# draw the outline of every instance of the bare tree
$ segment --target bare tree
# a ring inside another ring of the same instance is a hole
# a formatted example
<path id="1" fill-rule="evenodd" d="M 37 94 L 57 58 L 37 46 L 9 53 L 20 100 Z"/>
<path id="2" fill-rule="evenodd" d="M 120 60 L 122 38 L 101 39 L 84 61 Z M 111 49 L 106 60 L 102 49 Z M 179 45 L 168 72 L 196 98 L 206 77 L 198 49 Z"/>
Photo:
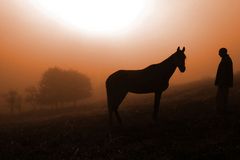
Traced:
<path id="1" fill-rule="evenodd" d="M 4 96 L 6 101 L 7 102 L 11 112 L 12 113 L 15 111 L 13 110 L 18 110 L 19 112 L 21 111 L 22 103 L 22 98 L 20 94 L 16 91 L 15 90 L 11 90 Z"/>
<path id="2" fill-rule="evenodd" d="M 25 101 L 31 104 L 31 106 L 35 109 L 36 109 L 38 102 L 38 91 L 36 87 L 32 86 L 25 89 L 26 94 Z"/>

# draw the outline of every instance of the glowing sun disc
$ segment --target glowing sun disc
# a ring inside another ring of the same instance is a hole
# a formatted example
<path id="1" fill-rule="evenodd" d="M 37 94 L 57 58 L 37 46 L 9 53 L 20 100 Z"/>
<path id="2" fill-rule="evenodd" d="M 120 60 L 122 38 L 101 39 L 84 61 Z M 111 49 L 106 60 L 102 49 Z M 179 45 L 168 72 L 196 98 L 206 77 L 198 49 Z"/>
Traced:
<path id="1" fill-rule="evenodd" d="M 30 2 L 50 16 L 52 16 L 59 22 L 65 24 L 81 31 L 85 33 L 96 34 L 109 34 L 116 33 L 128 30 L 131 26 L 143 13 L 149 0 L 30 0 Z"/>

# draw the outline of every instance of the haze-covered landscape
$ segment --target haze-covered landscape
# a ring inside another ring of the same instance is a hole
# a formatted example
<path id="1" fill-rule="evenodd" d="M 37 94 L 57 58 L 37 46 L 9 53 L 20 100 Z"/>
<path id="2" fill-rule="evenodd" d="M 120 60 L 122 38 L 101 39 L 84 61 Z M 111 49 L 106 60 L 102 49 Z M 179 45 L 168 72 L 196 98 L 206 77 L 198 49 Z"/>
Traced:
<path id="1" fill-rule="evenodd" d="M 240 159 L 240 65 L 239 61 L 240 45 L 240 19 L 240 1 L 236 0 L 201 0 L 170 0 L 87 0 L 27 0 L 23 1 L 13 0 L 0 0 L 0 136 L 0 160 L 23 160 L 30 159 L 111 160 L 129 159 L 134 160 L 148 159 L 173 160 L 206 160 L 219 159 L 236 160 Z M 215 82 L 221 64 L 226 58 L 230 68 L 227 75 L 222 77 L 231 81 L 233 72 L 233 84 L 229 83 L 225 89 L 225 98 L 229 96 L 229 102 L 225 111 L 220 113 L 217 108 L 218 102 L 224 102 L 224 94 L 220 95 L 222 85 Z M 116 112 L 116 105 L 123 98 L 118 110 L 122 120 L 122 125 L 117 122 L 117 112 L 113 116 L 113 125 L 109 119 L 109 111 Z M 154 96 L 161 97 L 159 115 L 156 108 Z"/>
<path id="2" fill-rule="evenodd" d="M 240 110 L 239 105 L 240 83 L 240 74 L 235 74 L 235 82 L 236 86 L 230 92 L 230 102 L 229 109 L 226 115 L 222 115 L 216 114 L 215 101 L 216 88 L 212 85 L 213 79 L 207 79 L 177 86 L 164 93 L 160 110 L 160 123 L 156 126 L 153 122 L 151 117 L 153 109 L 153 95 L 138 95 L 130 94 L 120 107 L 120 113 L 123 119 L 123 127 L 115 123 L 113 129 L 109 129 L 106 103 L 103 101 L 98 101 L 76 106 L 72 106 L 55 109 L 44 109 L 44 108 L 13 115 L 1 115 L 0 123 L 1 127 L 0 132 L 1 138 L 1 159 L 107 159 L 195 159 L 236 159 L 240 158 L 239 151 L 240 140 L 239 136 L 240 128 Z"/>

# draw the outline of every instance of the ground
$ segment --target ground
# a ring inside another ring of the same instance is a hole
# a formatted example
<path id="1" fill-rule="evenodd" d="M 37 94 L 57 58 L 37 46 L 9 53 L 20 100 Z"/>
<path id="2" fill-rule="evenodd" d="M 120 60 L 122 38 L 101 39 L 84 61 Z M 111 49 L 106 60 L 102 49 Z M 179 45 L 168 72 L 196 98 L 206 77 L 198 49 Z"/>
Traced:
<path id="1" fill-rule="evenodd" d="M 198 82 L 179 87 L 171 88 L 163 95 L 161 104 L 159 124 L 154 124 L 151 118 L 153 108 L 152 106 L 153 100 L 152 95 L 129 95 L 120 108 L 120 113 L 123 119 L 123 126 L 121 127 L 116 122 L 112 129 L 108 128 L 107 112 L 105 103 L 99 102 L 55 110 L 39 110 L 13 115 L 2 115 L 0 119 L 0 156 L 1 160 L 8 159 L 58 159 L 98 160 L 102 159 L 111 160 L 125 159 L 138 160 L 145 159 L 176 160 L 180 159 L 193 160 L 205 160 L 220 159 L 240 160 L 240 109 L 238 108 L 239 100 L 239 87 L 232 89 L 230 94 L 231 100 L 229 107 L 229 112 L 220 115 L 215 112 L 215 90 L 209 79 L 203 82 Z"/>

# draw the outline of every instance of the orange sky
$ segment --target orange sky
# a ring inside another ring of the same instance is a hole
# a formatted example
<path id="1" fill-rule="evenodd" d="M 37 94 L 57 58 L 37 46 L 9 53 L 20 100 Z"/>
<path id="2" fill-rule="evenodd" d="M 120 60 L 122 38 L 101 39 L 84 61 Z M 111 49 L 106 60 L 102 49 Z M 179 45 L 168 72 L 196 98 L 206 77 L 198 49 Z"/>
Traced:
<path id="1" fill-rule="evenodd" d="M 0 82 L 0 92 L 3 93 L 10 89 L 17 89 L 22 90 L 26 87 L 34 85 L 38 82 L 42 74 L 47 68 L 57 66 L 66 69 L 75 69 L 86 74 L 91 78 L 95 88 L 99 89 L 104 85 L 104 81 L 109 74 L 119 69 L 140 69 L 153 63 L 157 63 L 163 60 L 176 50 L 177 46 L 186 46 L 187 64 L 187 72 L 182 74 L 177 71 L 170 83 L 181 83 L 204 78 L 205 77 L 214 77 L 219 60 L 217 53 L 219 48 L 224 47 L 228 48 L 230 56 L 232 57 L 235 71 L 240 69 L 239 61 L 240 45 L 240 22 L 239 18 L 240 12 L 240 0 L 181 0 L 157 0 L 155 5 L 147 19 L 143 19 L 140 24 L 135 26 L 128 34 L 113 38 L 101 38 L 87 37 L 55 22 L 52 18 L 46 16 L 23 1 L 13 0 L 1 0 L 0 11 L 0 73 L 1 77 Z"/>

